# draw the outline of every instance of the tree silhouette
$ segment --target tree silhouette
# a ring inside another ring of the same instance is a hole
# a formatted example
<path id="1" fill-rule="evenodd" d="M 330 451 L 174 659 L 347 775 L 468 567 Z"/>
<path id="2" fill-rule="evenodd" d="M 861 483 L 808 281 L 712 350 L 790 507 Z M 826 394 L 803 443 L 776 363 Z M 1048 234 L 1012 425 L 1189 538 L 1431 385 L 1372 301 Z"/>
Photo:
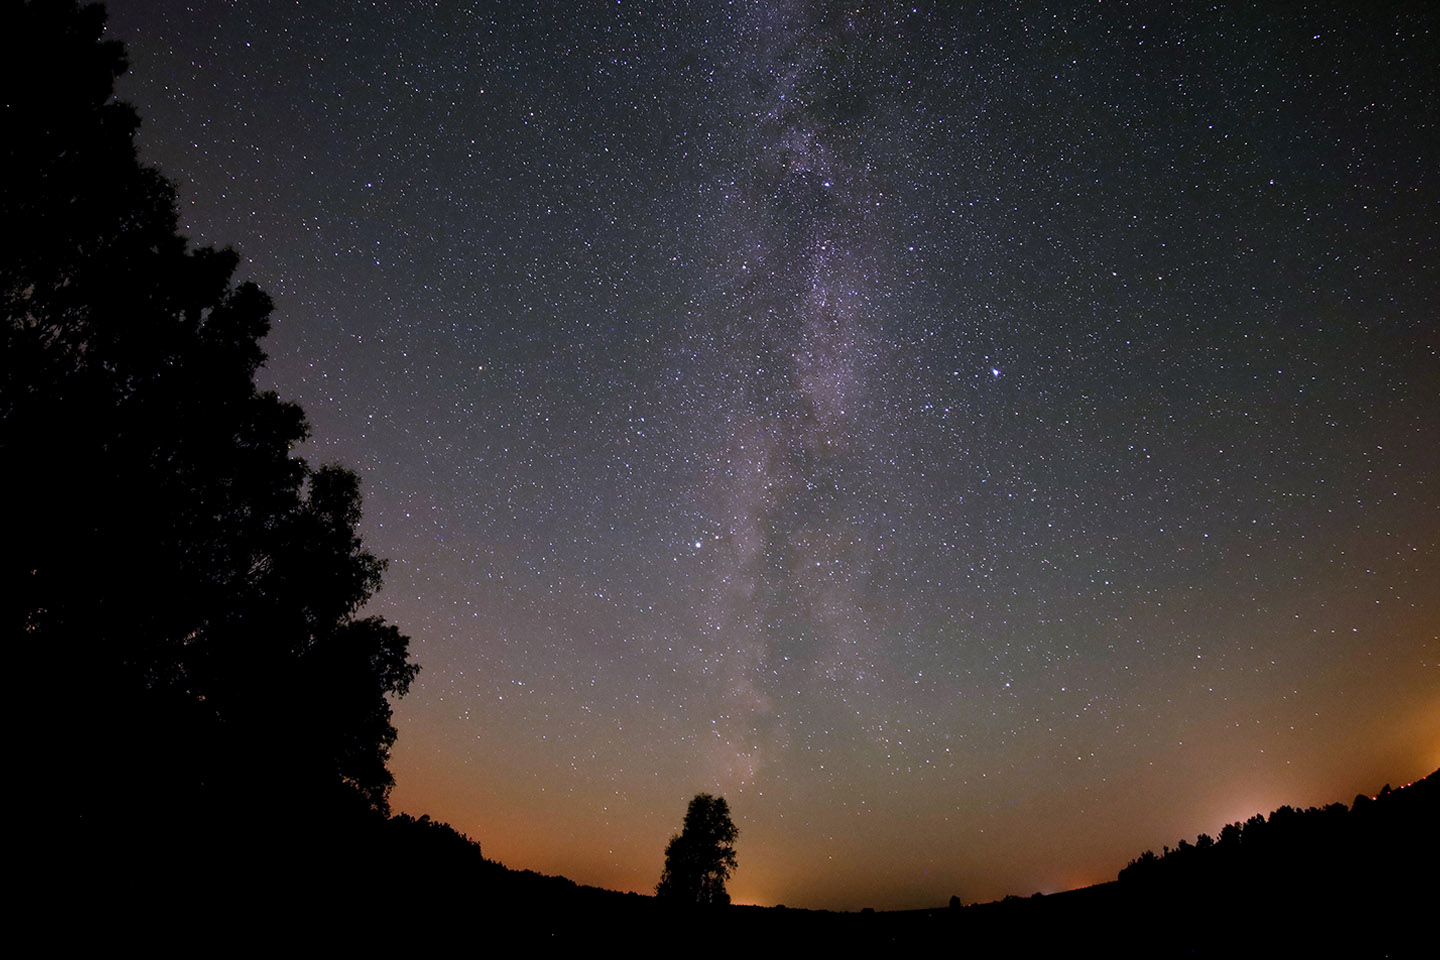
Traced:
<path id="1" fill-rule="evenodd" d="M 239 258 L 230 250 L 191 249 L 178 231 L 174 187 L 136 157 L 134 111 L 113 99 L 113 83 L 126 67 L 121 45 L 102 41 L 103 10 L 49 2 L 4 4 L 0 22 L 0 302 L 0 479 L 6 546 L 0 558 L 0 634 L 39 693 L 22 766 L 41 806 L 94 836 L 164 826 L 172 835 L 235 812 L 255 817 L 267 792 L 303 810 L 385 811 L 392 778 L 385 764 L 395 736 L 388 697 L 403 695 L 418 668 L 406 661 L 408 640 L 395 627 L 358 613 L 379 586 L 383 563 L 364 550 L 356 534 L 361 504 L 357 477 L 338 467 L 312 468 L 291 451 L 309 432 L 301 409 L 255 387 L 272 304 L 256 286 L 231 280 Z"/>
<path id="2" fill-rule="evenodd" d="M 726 800 L 700 793 L 689 804 L 680 834 L 671 838 L 667 846 L 665 867 L 656 891 L 658 898 L 679 904 L 725 905 L 731 902 L 725 886 L 737 863 L 733 844 L 738 836 L 738 830 L 732 822 Z"/>

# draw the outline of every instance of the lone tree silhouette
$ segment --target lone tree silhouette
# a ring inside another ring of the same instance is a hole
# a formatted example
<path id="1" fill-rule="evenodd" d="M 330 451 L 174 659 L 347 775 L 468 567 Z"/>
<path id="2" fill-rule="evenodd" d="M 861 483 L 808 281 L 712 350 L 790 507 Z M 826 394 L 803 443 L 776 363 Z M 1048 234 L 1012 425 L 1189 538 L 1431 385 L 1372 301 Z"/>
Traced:
<path id="1" fill-rule="evenodd" d="M 681 833 L 671 838 L 667 846 L 665 867 L 656 891 L 658 898 L 680 904 L 724 905 L 731 902 L 725 886 L 737 863 L 733 844 L 738 836 L 725 799 L 699 793 L 689 804 Z"/>
<path id="2" fill-rule="evenodd" d="M 231 280 L 239 258 L 231 250 L 191 249 L 178 231 L 174 188 L 159 172 L 140 164 L 133 139 L 138 118 L 112 95 L 126 62 L 121 44 L 101 41 L 104 11 L 63 2 L 5 3 L 0 13 L 0 454 L 5 548 L 0 554 L 0 633 L 25 684 L 38 692 L 17 765 L 35 806 L 58 818 L 80 847 L 104 837 L 169 838 L 179 850 L 203 837 L 234 837 L 245 822 L 316 822 L 344 809 L 359 817 L 387 810 L 389 748 L 395 739 L 388 697 L 403 695 L 418 668 L 407 662 L 407 639 L 394 626 L 358 613 L 379 586 L 383 564 L 360 546 L 358 479 L 340 467 L 313 468 L 291 452 L 309 433 L 301 409 L 255 387 L 272 303 L 256 286 Z"/>

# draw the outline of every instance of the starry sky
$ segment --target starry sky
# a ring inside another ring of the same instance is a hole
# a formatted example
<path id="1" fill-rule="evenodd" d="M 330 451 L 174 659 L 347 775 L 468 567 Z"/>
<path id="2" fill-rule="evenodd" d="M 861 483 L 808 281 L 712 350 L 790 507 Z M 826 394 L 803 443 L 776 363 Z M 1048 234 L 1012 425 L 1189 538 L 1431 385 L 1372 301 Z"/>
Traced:
<path id="1" fill-rule="evenodd" d="M 142 155 L 178 182 L 183 229 L 196 242 L 231 246 L 278 305 L 263 383 L 304 406 L 314 430 L 303 454 L 362 473 L 367 546 L 392 562 L 373 608 L 410 634 L 420 679 L 397 707 L 394 808 L 449 821 L 505 863 L 617 889 L 651 891 L 692 794 L 724 794 L 740 829 L 736 901 L 845 909 L 914 907 L 1057 890 L 1107 879 L 1136 854 L 1283 804 L 1323 804 L 1440 768 L 1440 16 L 1433 4 L 622 2 L 395 3 L 113 0 L 109 33 L 130 47 L 120 95 L 140 110 Z"/>

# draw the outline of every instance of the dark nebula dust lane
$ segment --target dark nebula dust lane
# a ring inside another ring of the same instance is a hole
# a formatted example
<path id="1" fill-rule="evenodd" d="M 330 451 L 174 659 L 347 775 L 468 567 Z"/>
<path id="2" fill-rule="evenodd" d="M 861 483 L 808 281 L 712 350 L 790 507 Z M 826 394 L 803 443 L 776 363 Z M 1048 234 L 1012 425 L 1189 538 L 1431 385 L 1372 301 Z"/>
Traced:
<path id="1" fill-rule="evenodd" d="M 451 822 L 504 862 L 617 889 L 652 890 L 685 802 L 701 790 L 726 797 L 739 829 L 736 901 L 823 907 L 915 907 L 1108 880 L 1135 854 L 1277 807 L 1339 801 L 1440 767 L 1440 333 L 1437 12 L 1417 6 L 1350 12 L 1327 4 L 1265 9 L 1143 4 L 546 3 L 341 5 L 112 3 L 109 31 L 131 51 L 120 93 L 139 109 L 143 155 L 179 183 L 183 227 L 196 242 L 233 245 L 278 306 L 265 378 L 311 416 L 313 459 L 344 461 L 364 477 L 366 545 L 392 561 L 376 609 L 410 635 L 422 673 L 396 711 L 395 808 Z"/>

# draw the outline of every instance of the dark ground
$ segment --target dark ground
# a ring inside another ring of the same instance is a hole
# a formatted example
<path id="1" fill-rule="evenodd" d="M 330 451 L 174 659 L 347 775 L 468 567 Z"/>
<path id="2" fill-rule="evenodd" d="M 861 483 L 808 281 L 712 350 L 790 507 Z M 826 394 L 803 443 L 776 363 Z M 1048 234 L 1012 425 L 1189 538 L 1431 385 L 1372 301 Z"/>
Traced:
<path id="1" fill-rule="evenodd" d="M 1190 857 L 1180 868 L 1062 893 L 927 910 L 849 913 L 745 906 L 676 909 L 651 897 L 575 885 L 568 879 L 509 869 L 482 856 L 480 847 L 442 824 L 407 818 L 343 827 L 299 819 L 179 844 L 136 836 L 114 844 L 59 845 L 25 886 L 19 917 L 46 933 L 45 943 L 89 949 L 131 945 L 154 953 L 249 953 L 283 946 L 358 950 L 370 955 L 505 951 L 586 954 L 607 943 L 631 953 L 815 953 L 895 955 L 1197 957 L 1434 957 L 1440 781 L 1440 773 L 1325 821 L 1341 833 L 1302 849 L 1279 846 L 1252 860 Z"/>

